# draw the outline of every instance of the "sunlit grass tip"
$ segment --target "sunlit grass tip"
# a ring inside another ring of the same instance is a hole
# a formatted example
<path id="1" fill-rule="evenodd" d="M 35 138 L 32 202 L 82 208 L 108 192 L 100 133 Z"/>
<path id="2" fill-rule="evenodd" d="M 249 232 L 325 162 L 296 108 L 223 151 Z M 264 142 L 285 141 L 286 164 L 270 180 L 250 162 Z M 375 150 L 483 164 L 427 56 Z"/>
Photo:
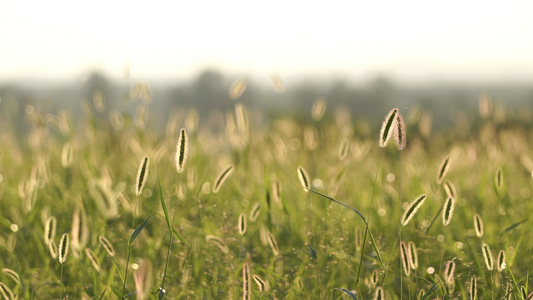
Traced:
<path id="1" fill-rule="evenodd" d="M 305 192 L 309 192 L 307 191 L 311 188 L 310 185 L 310 181 L 309 176 L 303 167 L 299 166 L 297 170 L 299 180 Z"/>
<path id="2" fill-rule="evenodd" d="M 404 123 L 402 115 L 398 112 L 396 116 L 396 123 L 394 129 L 394 134 L 396 145 L 398 149 L 400 151 L 404 149 L 406 145 L 406 134 L 405 123 Z"/>
<path id="3" fill-rule="evenodd" d="M 444 160 L 440 164 L 437 176 L 437 183 L 440 184 L 441 184 L 449 169 L 450 165 L 450 155 L 447 155 Z"/>
<path id="4" fill-rule="evenodd" d="M 182 128 L 179 135 L 178 140 L 176 147 L 175 161 L 176 167 L 178 173 L 182 173 L 184 169 L 185 164 L 187 160 L 188 154 L 188 136 L 185 129 L 183 128 Z"/>
<path id="5" fill-rule="evenodd" d="M 453 214 L 455 206 L 455 199 L 451 197 L 448 197 L 444 205 L 442 212 L 442 219 L 444 226 L 448 226 L 450 224 Z"/>
<path id="6" fill-rule="evenodd" d="M 60 263 L 60 264 L 64 264 L 66 261 L 67 256 L 69 251 L 70 242 L 70 238 L 68 233 L 64 233 L 61 238 L 59 243 L 58 250 L 58 259 Z"/>
<path id="7" fill-rule="evenodd" d="M 230 165 L 222 172 L 220 174 L 216 179 L 212 190 L 213 193 L 217 193 L 222 185 L 232 172 L 234 167 L 232 166 L 234 165 Z"/>
<path id="8" fill-rule="evenodd" d="M 426 193 L 421 195 L 416 198 L 416 199 L 411 202 L 408 208 L 403 215 L 401 221 L 402 226 L 406 226 L 409 222 L 411 220 L 422 205 L 427 197 Z"/>
<path id="9" fill-rule="evenodd" d="M 483 243 L 482 246 L 482 252 L 486 266 L 489 271 L 492 271 L 494 268 L 494 263 L 492 254 L 489 246 L 485 243 Z"/>
<path id="10" fill-rule="evenodd" d="M 385 147 L 390 139 L 394 130 L 395 124 L 397 121 L 398 108 L 393 108 L 387 115 L 381 126 L 379 141 L 379 146 L 381 147 Z"/>
<path id="11" fill-rule="evenodd" d="M 479 214 L 475 214 L 474 217 L 474 224 L 475 232 L 477 237 L 482 237 L 484 233 L 484 228 L 482 219 L 480 215 Z"/>
<path id="12" fill-rule="evenodd" d="M 141 162 L 137 173 L 136 184 L 136 195 L 138 196 L 142 194 L 143 189 L 146 182 L 149 169 L 149 160 L 148 156 L 145 156 Z"/>

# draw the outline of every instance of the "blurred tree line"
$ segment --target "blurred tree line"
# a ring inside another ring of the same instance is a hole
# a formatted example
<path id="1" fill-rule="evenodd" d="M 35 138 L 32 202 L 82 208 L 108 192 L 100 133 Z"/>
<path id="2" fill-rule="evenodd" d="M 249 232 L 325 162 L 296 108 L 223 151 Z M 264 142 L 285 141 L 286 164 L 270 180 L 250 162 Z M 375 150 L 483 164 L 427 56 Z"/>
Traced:
<path id="1" fill-rule="evenodd" d="M 93 106 L 95 118 L 101 122 L 108 122 L 110 111 L 117 111 L 133 117 L 138 111 L 140 105 L 147 107 L 150 123 L 162 128 L 171 115 L 189 108 L 194 108 L 198 111 L 201 121 L 215 127 L 223 126 L 224 112 L 232 110 L 237 102 L 244 103 L 249 110 L 256 112 L 257 120 L 266 124 L 275 117 L 289 116 L 307 123 L 311 118 L 311 108 L 316 99 L 323 98 L 327 103 L 326 118 L 331 117 L 335 111 L 349 112 L 352 120 L 368 120 L 371 125 L 378 127 L 386 113 L 393 107 L 398 107 L 404 111 L 424 111 L 431 115 L 434 130 L 451 126 L 457 123 L 457 118 L 470 118 L 478 115 L 478 99 L 483 95 L 489 95 L 513 121 L 531 125 L 533 106 L 533 85 L 451 85 L 439 84 L 412 86 L 400 86 L 384 76 L 380 76 L 365 84 L 357 85 L 342 79 L 321 82 L 305 80 L 279 90 L 267 82 L 258 83 L 246 78 L 233 78 L 214 70 L 203 70 L 193 80 L 180 82 L 176 81 L 140 83 L 129 80 L 113 80 L 98 72 L 92 72 L 80 80 L 64 84 L 22 83 L 0 83 L 0 110 L 2 119 L 14 125 L 16 130 L 21 130 L 25 127 L 22 115 L 29 109 L 34 109 L 44 113 L 56 113 L 60 110 L 69 111 L 75 120 L 83 116 L 83 109 L 87 109 L 88 104 Z M 232 86 L 237 80 L 245 82 L 243 90 L 237 99 L 231 95 Z"/>

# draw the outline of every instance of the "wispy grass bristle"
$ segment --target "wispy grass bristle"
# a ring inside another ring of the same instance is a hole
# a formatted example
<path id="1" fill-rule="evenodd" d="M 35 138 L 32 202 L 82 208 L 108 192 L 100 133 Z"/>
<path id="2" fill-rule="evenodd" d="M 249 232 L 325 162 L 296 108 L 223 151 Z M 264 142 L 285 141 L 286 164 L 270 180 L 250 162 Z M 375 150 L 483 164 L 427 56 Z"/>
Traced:
<path id="1" fill-rule="evenodd" d="M 482 219 L 480 215 L 479 214 L 475 214 L 474 217 L 474 224 L 475 232 L 477 237 L 482 237 L 484 233 L 484 228 Z"/>
<path id="2" fill-rule="evenodd" d="M 143 189 L 146 182 L 149 169 L 149 160 L 148 156 L 145 156 L 142 161 L 140 165 L 137 173 L 136 184 L 136 195 L 139 196 L 142 194 Z"/>
<path id="3" fill-rule="evenodd" d="M 251 275 L 250 266 L 246 261 L 243 265 L 242 271 L 243 279 L 243 300 L 250 300 L 251 298 L 252 291 L 251 290 Z"/>
<path id="4" fill-rule="evenodd" d="M 246 217 L 244 213 L 242 213 L 239 215 L 238 222 L 238 229 L 239 233 L 241 236 L 245 234 L 247 229 L 247 222 Z"/>
<path id="5" fill-rule="evenodd" d="M 394 130 L 394 134 L 396 145 L 398 149 L 400 151 L 404 149 L 406 145 L 406 136 L 405 123 L 404 123 L 402 115 L 398 112 L 396 118 L 396 122 Z"/>
<path id="6" fill-rule="evenodd" d="M 441 184 L 449 169 L 450 165 L 450 155 L 447 155 L 440 165 L 437 176 L 437 183 L 440 184 Z"/>
<path id="7" fill-rule="evenodd" d="M 400 250 L 402 266 L 404 273 L 408 278 L 410 274 L 409 252 L 406 243 L 403 241 L 401 241 L 400 244 Z"/>
<path id="8" fill-rule="evenodd" d="M 409 261 L 411 268 L 411 269 L 416 270 L 418 267 L 418 252 L 416 246 L 414 242 L 410 241 L 408 244 L 409 253 L 408 251 L 409 257 Z"/>
<path id="9" fill-rule="evenodd" d="M 401 222 L 402 226 L 406 226 L 409 222 L 411 220 L 422 205 L 427 197 L 426 193 L 421 195 L 419 196 L 409 204 L 409 206 L 404 213 L 402 217 Z"/>
<path id="10" fill-rule="evenodd" d="M 498 255 L 497 262 L 497 268 L 498 272 L 502 272 L 506 267 L 506 254 L 504 250 L 500 250 Z"/>
<path id="11" fill-rule="evenodd" d="M 379 146 L 381 147 L 385 147 L 391 137 L 394 130 L 395 124 L 397 120 L 398 108 L 393 108 L 387 115 L 381 127 L 379 141 Z"/>
<path id="12" fill-rule="evenodd" d="M 115 251 L 113 246 L 109 240 L 105 237 L 103 236 L 99 236 L 99 241 L 102 246 L 111 258 L 115 256 Z"/>
<path id="13" fill-rule="evenodd" d="M 58 247 L 58 259 L 60 263 L 60 264 L 64 264 L 66 261 L 67 256 L 69 251 L 70 238 L 68 233 L 64 233 L 61 238 Z"/>
<path id="14" fill-rule="evenodd" d="M 188 136 L 185 129 L 183 127 L 180 131 L 176 148 L 175 162 L 177 171 L 178 173 L 182 173 L 184 169 L 185 164 L 187 160 L 188 154 Z"/>
<path id="15" fill-rule="evenodd" d="M 301 184 L 305 192 L 309 192 L 308 191 L 310 188 L 310 181 L 309 176 L 303 167 L 299 166 L 297 170 L 299 181 L 300 179 L 300 184 Z"/>
<path id="16" fill-rule="evenodd" d="M 486 266 L 489 271 L 492 271 L 494 268 L 494 263 L 492 254 L 490 250 L 490 247 L 485 243 L 483 243 L 482 246 L 482 252 L 485 262 Z"/>
<path id="17" fill-rule="evenodd" d="M 217 177 L 214 183 L 212 191 L 213 193 L 217 193 L 222 185 L 232 172 L 234 167 L 232 166 L 234 165 L 230 165 Z"/>
<path id="18" fill-rule="evenodd" d="M 442 213 L 442 218 L 443 224 L 444 226 L 448 226 L 450 223 L 452 218 L 455 205 L 455 199 L 451 197 L 448 197 L 444 205 Z"/>
<path id="19" fill-rule="evenodd" d="M 475 275 L 471 277 L 470 284 L 470 289 L 469 291 L 470 299 L 473 300 L 477 299 L 477 279 Z"/>

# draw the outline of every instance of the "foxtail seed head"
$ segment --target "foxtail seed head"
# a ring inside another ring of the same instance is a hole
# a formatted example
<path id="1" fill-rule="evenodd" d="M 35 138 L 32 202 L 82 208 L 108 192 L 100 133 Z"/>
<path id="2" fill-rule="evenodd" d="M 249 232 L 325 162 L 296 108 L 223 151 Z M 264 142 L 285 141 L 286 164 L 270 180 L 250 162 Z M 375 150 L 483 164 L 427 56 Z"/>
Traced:
<path id="1" fill-rule="evenodd" d="M 297 170 L 299 180 L 305 192 L 309 192 L 308 191 L 310 188 L 310 181 L 309 177 L 307 173 L 303 167 L 299 166 Z"/>
<path id="2" fill-rule="evenodd" d="M 178 173 L 182 173 L 187 159 L 188 153 L 188 137 L 185 129 L 183 127 L 180 131 L 180 134 L 178 138 L 178 142 L 176 148 L 176 153 L 175 158 L 176 168 Z"/>
<path id="3" fill-rule="evenodd" d="M 398 108 L 393 108 L 388 114 L 382 124 L 380 132 L 379 142 L 379 146 L 384 148 L 387 144 L 394 130 L 395 124 L 397 121 Z"/>
<path id="4" fill-rule="evenodd" d="M 250 266 L 246 261 L 243 265 L 242 273 L 243 277 L 243 300 L 250 300 L 252 291 L 251 290 L 251 273 Z"/>
<path id="5" fill-rule="evenodd" d="M 450 224 L 454 209 L 455 205 L 455 199 L 451 197 L 448 197 L 444 205 L 442 213 L 442 218 L 444 226 L 448 226 Z"/>
<path id="6" fill-rule="evenodd" d="M 412 201 L 402 217 L 401 222 L 402 226 L 404 226 L 408 224 L 410 220 L 411 220 L 422 205 L 427 197 L 426 194 L 422 194 L 414 200 Z"/>
<path id="7" fill-rule="evenodd" d="M 476 234 L 476 236 L 481 237 L 483 236 L 484 231 L 483 222 L 481 217 L 479 214 L 475 214 L 474 217 L 474 226 Z"/>
<path id="8" fill-rule="evenodd" d="M 138 196 L 142 194 L 143 189 L 146 182 L 149 169 L 149 160 L 148 156 L 145 156 L 142 161 L 139 167 L 137 175 L 136 184 L 136 195 Z"/>
<path id="9" fill-rule="evenodd" d="M 441 163 L 437 176 L 437 183 L 440 184 L 441 184 L 449 169 L 450 163 L 450 155 L 449 155 L 445 157 L 445 158 Z"/>
<path id="10" fill-rule="evenodd" d="M 498 272 L 502 272 L 506 267 L 506 255 L 504 250 L 500 250 L 499 254 L 498 255 L 497 264 L 497 268 Z"/>
<path id="11" fill-rule="evenodd" d="M 400 250 L 402 266 L 404 272 L 407 277 L 409 277 L 410 273 L 410 264 L 408 260 L 409 258 L 408 250 L 407 246 L 404 241 L 401 241 L 400 246 Z"/>
<path id="12" fill-rule="evenodd" d="M 394 132 L 395 140 L 397 147 L 400 151 L 404 149 L 406 145 L 406 135 L 405 124 L 402 117 L 400 113 L 398 112 L 397 114 L 395 127 Z"/>
<path id="13" fill-rule="evenodd" d="M 494 269 L 494 263 L 492 254 L 490 250 L 490 247 L 485 243 L 483 243 L 482 246 L 482 251 L 485 262 L 488 270 L 491 271 Z"/>
<path id="14" fill-rule="evenodd" d="M 64 264 L 66 260 L 67 255 L 68 255 L 70 240 L 68 233 L 64 233 L 61 238 L 59 243 L 58 250 L 58 259 L 60 263 L 60 264 Z"/>
<path id="15" fill-rule="evenodd" d="M 224 182 L 229 176 L 232 173 L 233 169 L 233 165 L 230 165 L 218 176 L 214 183 L 212 191 L 213 193 L 217 193 Z"/>

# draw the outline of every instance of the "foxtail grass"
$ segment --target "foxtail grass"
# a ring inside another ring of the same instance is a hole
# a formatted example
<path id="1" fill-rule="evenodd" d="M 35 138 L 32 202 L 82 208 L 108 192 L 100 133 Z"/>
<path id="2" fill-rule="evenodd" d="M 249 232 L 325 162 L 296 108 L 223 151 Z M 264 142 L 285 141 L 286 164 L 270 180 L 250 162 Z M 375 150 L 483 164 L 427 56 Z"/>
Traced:
<path id="1" fill-rule="evenodd" d="M 479 214 L 475 214 L 474 217 L 474 224 L 475 232 L 477 237 L 482 237 L 484 233 L 484 228 L 482 219 L 480 215 Z"/>
<path id="2" fill-rule="evenodd" d="M 182 128 L 179 135 L 178 140 L 176 147 L 175 161 L 176 167 L 178 173 L 182 173 L 184 169 L 185 164 L 187 160 L 188 154 L 188 137 L 185 129 L 183 128 Z"/>
<path id="3" fill-rule="evenodd" d="M 379 146 L 382 147 L 386 147 L 387 144 L 393 133 L 397 120 L 398 109 L 396 108 L 395 108 L 390 111 L 389 112 L 385 119 L 383 123 L 380 131 L 379 142 Z"/>
<path id="4" fill-rule="evenodd" d="M 438 170 L 437 177 L 437 183 L 440 184 L 442 183 L 444 179 L 447 174 L 450 167 L 450 155 L 449 155 L 445 157 L 445 158 L 441 163 Z"/>
<path id="5" fill-rule="evenodd" d="M 451 197 L 448 197 L 444 205 L 442 212 L 442 221 L 444 226 L 448 226 L 450 224 L 453 214 L 455 206 L 455 199 Z"/>
<path id="6" fill-rule="evenodd" d="M 63 266 L 66 261 L 66 260 L 69 250 L 70 239 L 68 233 L 64 233 L 61 238 L 59 243 L 58 250 L 58 259 L 61 265 L 61 270 L 60 281 L 62 285 L 63 283 L 63 279 L 62 281 L 63 275 Z M 65 288 L 63 285 L 63 287 L 60 291 L 60 299 L 63 299 L 62 294 Z"/>
<path id="7" fill-rule="evenodd" d="M 251 290 L 251 273 L 250 266 L 246 261 L 243 265 L 242 271 L 243 281 L 243 300 L 250 300 L 251 298 L 252 291 Z"/>
<path id="8" fill-rule="evenodd" d="M 427 197 L 427 195 L 426 194 L 422 194 L 410 203 L 408 208 L 403 215 L 401 221 L 401 225 L 405 227 L 414 216 L 422 205 Z"/>
<path id="9" fill-rule="evenodd" d="M 229 176 L 232 172 L 234 167 L 232 166 L 234 165 L 229 165 L 224 171 L 220 173 L 218 177 L 215 179 L 212 191 L 214 193 L 218 193 L 218 192 L 225 181 Z"/>

